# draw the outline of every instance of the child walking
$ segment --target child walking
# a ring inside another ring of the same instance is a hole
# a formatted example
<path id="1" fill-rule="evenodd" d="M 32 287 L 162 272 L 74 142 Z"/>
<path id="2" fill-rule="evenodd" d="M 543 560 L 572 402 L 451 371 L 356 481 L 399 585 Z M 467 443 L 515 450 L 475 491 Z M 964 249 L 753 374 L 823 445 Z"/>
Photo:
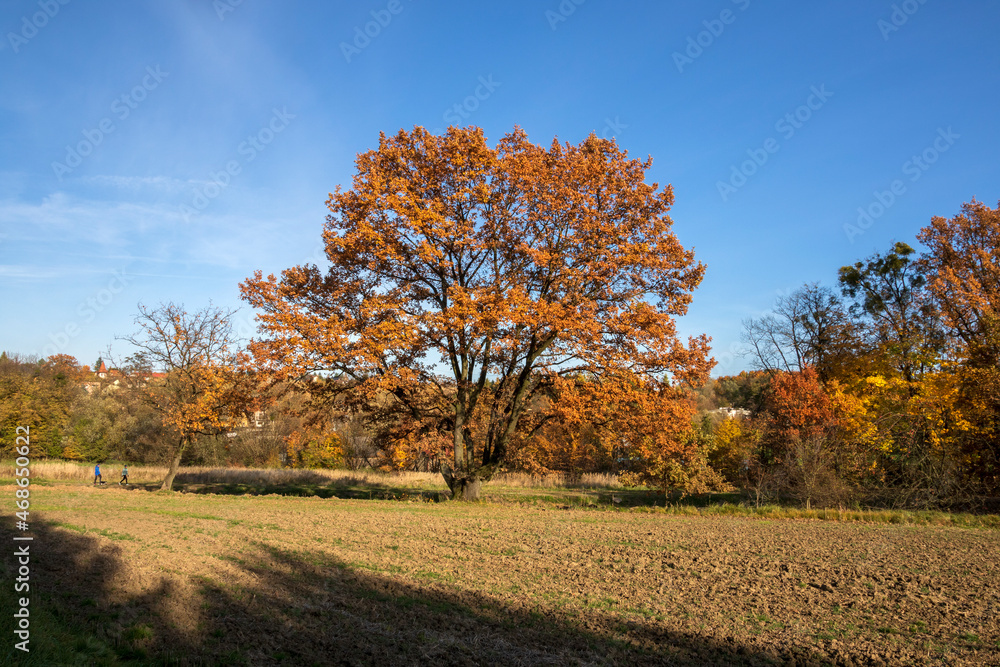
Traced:
<path id="1" fill-rule="evenodd" d="M 128 484 L 128 466 L 124 464 L 122 471 L 122 478 L 119 482 L 119 484 Z"/>
<path id="2" fill-rule="evenodd" d="M 102 474 L 101 476 L 100 466 L 98 462 L 95 466 L 95 476 L 94 485 L 97 485 L 99 483 L 103 483 Z"/>

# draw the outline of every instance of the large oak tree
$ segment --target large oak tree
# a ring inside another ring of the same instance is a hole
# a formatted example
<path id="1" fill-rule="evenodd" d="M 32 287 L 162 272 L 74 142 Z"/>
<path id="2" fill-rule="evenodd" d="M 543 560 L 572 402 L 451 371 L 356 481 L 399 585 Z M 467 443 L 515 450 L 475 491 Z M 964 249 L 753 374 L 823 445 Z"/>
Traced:
<path id="1" fill-rule="evenodd" d="M 451 128 L 441 137 L 418 127 L 391 137 L 381 135 L 378 148 L 358 155 L 353 187 L 330 194 L 324 240 L 331 267 L 299 266 L 265 277 L 259 271 L 241 285 L 244 299 L 257 308 L 261 338 L 250 345 L 259 362 L 280 379 L 326 370 L 340 377 L 334 385 L 366 398 L 370 414 L 419 434 L 447 438 L 454 460 L 442 470 L 455 498 L 473 499 L 505 459 L 510 445 L 537 396 L 550 390 L 557 377 L 586 377 L 590 381 L 626 373 L 674 383 L 702 381 L 711 366 L 706 335 L 680 342 L 674 320 L 685 312 L 705 269 L 674 235 L 668 211 L 673 202 L 673 189 L 644 181 L 652 160 L 634 160 L 613 141 L 591 136 L 578 145 L 553 143 L 547 148 L 530 143 L 524 131 L 516 129 L 491 148 L 480 128 Z"/>

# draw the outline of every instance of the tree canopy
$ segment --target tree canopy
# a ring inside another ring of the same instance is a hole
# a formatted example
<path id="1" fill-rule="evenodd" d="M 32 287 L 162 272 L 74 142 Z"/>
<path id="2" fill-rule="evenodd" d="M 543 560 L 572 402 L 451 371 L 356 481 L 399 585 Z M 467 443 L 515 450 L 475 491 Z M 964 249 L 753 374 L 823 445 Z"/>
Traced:
<path id="1" fill-rule="evenodd" d="M 265 277 L 259 272 L 241 284 L 243 298 L 257 308 L 261 337 L 250 345 L 258 361 L 278 377 L 292 378 L 314 370 L 340 374 L 337 386 L 365 399 L 370 414 L 377 413 L 394 425 L 396 436 L 444 438 L 454 462 L 443 470 L 455 497 L 473 497 L 503 462 L 527 410 L 561 378 L 616 379 L 623 386 L 641 386 L 649 382 L 701 382 L 710 370 L 709 339 L 703 335 L 680 342 L 674 319 L 685 313 L 705 269 L 672 233 L 673 189 L 644 181 L 652 160 L 631 159 L 615 142 L 592 135 L 576 146 L 554 140 L 547 149 L 529 142 L 525 132 L 516 128 L 491 148 L 480 128 L 451 128 L 441 137 L 419 127 L 380 139 L 378 148 L 358 155 L 352 189 L 332 192 L 323 236 L 330 267 L 299 266 Z M 637 376 L 642 382 L 621 382 L 623 376 Z"/>

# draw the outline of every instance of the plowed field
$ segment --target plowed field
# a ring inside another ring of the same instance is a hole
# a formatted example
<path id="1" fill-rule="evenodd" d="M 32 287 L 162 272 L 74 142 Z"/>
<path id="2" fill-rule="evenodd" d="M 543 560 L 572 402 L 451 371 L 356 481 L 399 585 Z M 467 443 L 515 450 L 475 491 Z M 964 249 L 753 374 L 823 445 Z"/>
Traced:
<path id="1" fill-rule="evenodd" d="M 1000 664 L 1000 532 L 990 530 L 669 515 L 643 512 L 441 503 L 170 494 L 68 485 L 32 487 L 32 657 L 39 664 L 69 656 L 83 664 L 204 664 L 299 665 L 836 664 L 847 665 Z M 4 560 L 9 582 L 13 576 L 10 556 Z"/>

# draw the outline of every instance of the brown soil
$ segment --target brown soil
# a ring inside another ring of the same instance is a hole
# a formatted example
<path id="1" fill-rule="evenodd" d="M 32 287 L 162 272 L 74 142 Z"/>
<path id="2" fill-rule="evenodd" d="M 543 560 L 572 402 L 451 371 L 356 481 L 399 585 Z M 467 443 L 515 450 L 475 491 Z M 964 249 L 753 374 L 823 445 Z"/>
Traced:
<path id="1" fill-rule="evenodd" d="M 117 652 L 117 659 L 163 658 L 183 664 L 520 665 L 551 664 L 836 664 L 841 665 L 1000 664 L 1000 536 L 997 531 L 715 517 L 686 517 L 622 511 L 559 510 L 555 508 L 146 493 L 72 486 L 36 487 L 33 497 L 34 575 L 53 625 L 76 637 L 82 627 Z"/>

